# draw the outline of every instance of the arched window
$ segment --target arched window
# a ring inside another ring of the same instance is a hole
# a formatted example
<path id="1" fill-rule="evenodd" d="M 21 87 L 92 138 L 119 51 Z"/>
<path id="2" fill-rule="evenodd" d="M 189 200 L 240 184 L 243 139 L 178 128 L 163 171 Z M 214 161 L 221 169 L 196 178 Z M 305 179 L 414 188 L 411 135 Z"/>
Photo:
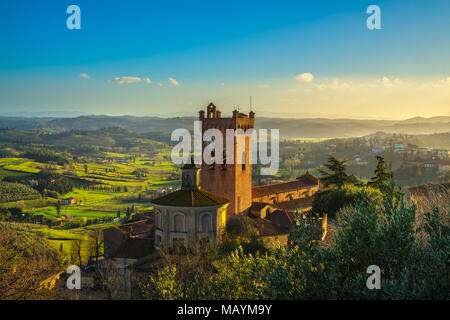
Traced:
<path id="1" fill-rule="evenodd" d="M 182 214 L 178 214 L 176 215 L 175 215 L 173 219 L 174 219 L 174 231 L 177 232 L 184 232 L 185 230 L 184 221 L 184 217 Z"/>
<path id="2" fill-rule="evenodd" d="M 212 231 L 211 228 L 211 216 L 208 214 L 203 214 L 201 218 L 201 232 L 207 232 Z"/>
<path id="3" fill-rule="evenodd" d="M 162 238 L 161 235 L 157 235 L 156 242 L 157 246 L 161 246 L 162 242 Z"/>
<path id="4" fill-rule="evenodd" d="M 200 247 L 201 248 L 206 248 L 210 243 L 211 242 L 209 237 L 204 237 L 199 241 Z"/>
<path id="5" fill-rule="evenodd" d="M 209 169 L 214 170 L 215 168 L 215 150 L 212 150 L 211 153 L 211 159 L 212 161 L 210 165 L 209 164 Z"/>
<path id="6" fill-rule="evenodd" d="M 189 188 L 190 187 L 192 186 L 191 176 L 187 174 L 185 176 L 185 186 Z"/>
<path id="7" fill-rule="evenodd" d="M 157 228 L 161 228 L 161 215 L 159 211 L 156 211 L 155 214 L 155 224 Z"/>

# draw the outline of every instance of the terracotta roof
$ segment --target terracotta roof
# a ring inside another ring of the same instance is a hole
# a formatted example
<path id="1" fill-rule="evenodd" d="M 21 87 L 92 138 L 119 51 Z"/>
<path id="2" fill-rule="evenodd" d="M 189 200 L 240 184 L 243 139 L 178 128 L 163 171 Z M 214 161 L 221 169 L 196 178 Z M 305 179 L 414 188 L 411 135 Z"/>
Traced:
<path id="1" fill-rule="evenodd" d="M 304 197 L 306 198 L 295 199 L 290 201 L 280 202 L 272 205 L 276 208 L 289 211 L 294 211 L 297 209 L 301 210 L 299 211 L 309 210 L 312 208 L 312 204 L 313 200 L 312 197 Z"/>
<path id="2" fill-rule="evenodd" d="M 263 196 L 296 190 L 306 188 L 312 186 L 317 185 L 319 180 L 313 176 L 308 173 L 292 181 L 286 182 L 261 186 L 257 186 L 252 189 L 252 198 Z"/>
<path id="3" fill-rule="evenodd" d="M 316 177 L 312 175 L 307 171 L 304 175 L 301 176 L 296 178 L 297 180 L 302 181 L 306 183 L 314 184 L 315 185 L 319 183 L 319 179 Z"/>
<path id="4" fill-rule="evenodd" d="M 259 211 L 269 205 L 270 207 L 271 205 L 271 204 L 264 202 L 252 202 L 251 207 L 252 210 Z"/>
<path id="5" fill-rule="evenodd" d="M 448 160 L 436 160 L 435 163 L 439 165 L 445 165 L 443 166 L 447 165 L 450 165 L 450 161 Z"/>
<path id="6" fill-rule="evenodd" d="M 150 219 L 144 219 L 146 220 L 142 220 L 134 222 L 124 224 L 115 226 L 113 227 L 124 233 L 126 233 L 136 235 L 148 232 L 152 230 L 154 225 L 152 220 Z"/>
<path id="7" fill-rule="evenodd" d="M 283 210 L 276 210 L 266 215 L 265 219 L 270 221 L 275 224 L 288 229 L 289 230 L 293 229 L 292 228 L 295 224 L 295 217 L 293 213 L 291 212 L 287 212 Z"/>
<path id="8" fill-rule="evenodd" d="M 413 194 L 419 194 L 428 197 L 430 193 L 448 193 L 450 189 L 450 181 L 446 181 L 448 182 L 438 183 L 432 183 L 418 186 L 407 189 Z"/>
<path id="9" fill-rule="evenodd" d="M 274 236 L 288 234 L 290 233 L 290 229 L 287 228 L 279 225 L 275 224 L 269 220 L 264 219 L 251 215 L 248 216 L 253 220 L 254 224 L 255 222 L 255 227 L 258 229 L 259 235 L 264 237 L 267 236 Z"/>
<path id="10" fill-rule="evenodd" d="M 179 207 L 191 207 L 214 206 L 221 206 L 229 203 L 229 200 L 214 194 L 201 189 L 197 190 L 183 190 L 183 189 L 168 194 L 153 200 L 152 203 L 157 205 L 161 205 Z"/>

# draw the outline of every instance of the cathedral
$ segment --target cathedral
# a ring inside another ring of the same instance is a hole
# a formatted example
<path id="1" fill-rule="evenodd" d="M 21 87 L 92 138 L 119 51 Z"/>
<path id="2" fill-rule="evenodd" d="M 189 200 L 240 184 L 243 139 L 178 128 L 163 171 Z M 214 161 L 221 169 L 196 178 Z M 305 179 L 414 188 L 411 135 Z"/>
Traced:
<path id="1" fill-rule="evenodd" d="M 236 215 L 247 215 L 253 219 L 261 237 L 265 240 L 276 240 L 286 244 L 290 231 L 294 224 L 294 210 L 306 211 L 311 208 L 311 196 L 319 190 L 320 180 L 308 173 L 292 181 L 269 185 L 252 187 L 252 166 L 250 162 L 251 144 L 248 136 L 244 136 L 245 146 L 241 155 L 234 147 L 234 161 L 231 165 L 225 161 L 221 164 L 208 164 L 203 162 L 201 166 L 194 164 L 185 164 L 182 168 L 182 184 L 181 189 L 156 199 L 152 200 L 155 210 L 155 246 L 159 248 L 181 246 L 191 249 L 206 241 L 214 243 L 220 236 L 226 225 L 227 220 Z M 248 115 L 234 110 L 231 118 L 224 118 L 214 104 L 210 103 L 205 110 L 199 111 L 199 119 L 202 123 L 202 133 L 211 128 L 220 130 L 225 140 L 227 129 L 247 131 L 254 128 L 255 113 L 251 111 Z M 222 141 L 225 153 L 226 151 L 226 142 Z M 235 137 L 235 145 L 240 137 Z M 241 157 L 242 161 L 237 161 L 237 157 Z"/>

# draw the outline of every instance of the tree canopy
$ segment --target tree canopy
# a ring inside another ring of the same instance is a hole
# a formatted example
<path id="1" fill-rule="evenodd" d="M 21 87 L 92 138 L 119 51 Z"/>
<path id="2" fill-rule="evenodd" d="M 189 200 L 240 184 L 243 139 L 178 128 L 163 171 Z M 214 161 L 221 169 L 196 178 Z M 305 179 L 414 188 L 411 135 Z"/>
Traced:
<path id="1" fill-rule="evenodd" d="M 387 168 L 385 160 L 383 157 L 377 155 L 376 157 L 377 161 L 376 170 L 375 168 L 374 174 L 375 174 L 368 183 L 368 185 L 378 189 L 385 192 L 391 189 L 390 182 L 392 178 L 392 174 Z"/>
<path id="2" fill-rule="evenodd" d="M 352 175 L 347 174 L 347 160 L 344 159 L 342 160 L 337 159 L 331 155 L 330 155 L 327 162 L 323 165 L 330 171 L 320 170 L 319 171 L 321 175 L 320 178 L 326 187 L 335 186 L 339 189 L 343 187 L 346 183 L 356 183 L 356 178 Z"/>

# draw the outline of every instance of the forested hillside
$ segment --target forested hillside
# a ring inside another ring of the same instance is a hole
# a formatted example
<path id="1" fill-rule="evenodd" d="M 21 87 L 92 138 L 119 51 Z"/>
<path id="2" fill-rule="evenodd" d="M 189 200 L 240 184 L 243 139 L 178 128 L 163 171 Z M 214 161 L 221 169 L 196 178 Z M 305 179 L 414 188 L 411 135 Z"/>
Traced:
<path id="1" fill-rule="evenodd" d="M 383 131 L 389 133 L 399 133 L 426 134 L 450 131 L 450 117 L 414 118 L 401 121 L 387 120 L 328 119 L 324 118 L 299 119 L 291 118 L 274 118 L 260 117 L 256 114 L 255 126 L 259 128 L 274 129 L 280 129 L 280 136 L 288 138 L 320 138 L 351 137 L 372 134 L 378 131 Z M 90 131 L 113 127 L 118 127 L 135 132 L 164 132 L 169 133 L 178 128 L 192 129 L 194 120 L 198 117 L 179 117 L 169 118 L 125 116 L 81 116 L 73 118 L 34 118 L 0 117 L 0 128 L 13 128 L 21 130 L 37 130 L 47 132 L 62 132 L 74 130 L 86 130 Z M 18 135 L 13 135 L 12 139 L 21 139 Z"/>

